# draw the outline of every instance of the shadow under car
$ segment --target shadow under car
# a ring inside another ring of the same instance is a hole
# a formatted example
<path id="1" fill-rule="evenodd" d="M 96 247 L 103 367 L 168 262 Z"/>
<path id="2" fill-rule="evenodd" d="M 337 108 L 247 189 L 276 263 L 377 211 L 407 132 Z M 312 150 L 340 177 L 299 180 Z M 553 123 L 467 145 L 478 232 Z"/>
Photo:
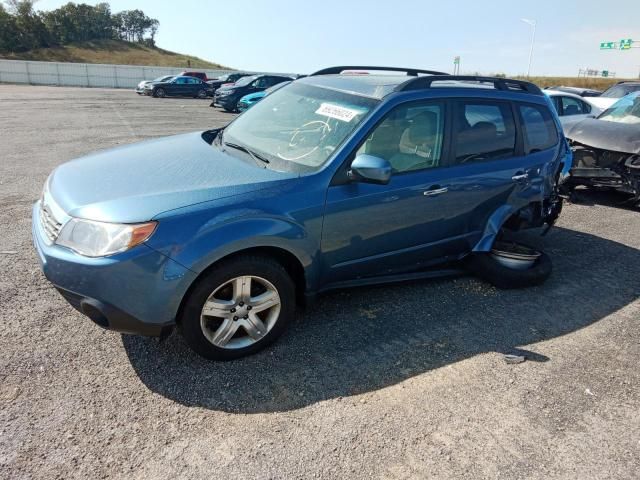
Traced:
<path id="1" fill-rule="evenodd" d="M 592 235 L 563 228 L 553 228 L 544 242 L 546 251 L 554 262 L 554 273 L 543 286 L 520 290 L 501 291 L 470 277 L 424 281 L 339 291 L 320 297 L 317 303 L 300 314 L 287 333 L 273 346 L 255 355 L 230 362 L 213 362 L 202 359 L 190 350 L 178 334 L 161 343 L 151 338 L 122 335 L 122 341 L 131 363 L 142 382 L 152 391 L 182 404 L 230 412 L 251 413 L 294 410 L 324 400 L 377 390 L 431 370 L 486 352 L 522 353 L 519 347 L 567 334 L 592 324 L 640 297 L 640 277 L 636 271 L 640 261 L 640 250 Z M 529 232 L 525 237 L 530 244 L 541 246 L 542 238 Z M 529 352 L 525 354 L 530 361 L 548 361 L 546 357 Z"/>

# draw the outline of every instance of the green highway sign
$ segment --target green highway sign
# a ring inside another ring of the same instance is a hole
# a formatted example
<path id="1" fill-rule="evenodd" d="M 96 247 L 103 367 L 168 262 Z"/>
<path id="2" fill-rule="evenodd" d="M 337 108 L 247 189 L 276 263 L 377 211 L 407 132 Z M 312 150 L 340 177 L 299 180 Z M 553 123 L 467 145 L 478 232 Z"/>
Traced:
<path id="1" fill-rule="evenodd" d="M 605 78 L 609 76 L 609 71 L 607 70 L 603 70 L 601 73 L 603 78 L 604 76 Z"/>
<path id="2" fill-rule="evenodd" d="M 617 42 L 600 42 L 600 50 L 611 50 L 615 49 L 624 50 L 629 50 L 632 48 L 636 48 L 632 45 L 635 43 L 640 43 L 640 42 L 635 42 L 631 39 L 623 39 Z"/>
<path id="3" fill-rule="evenodd" d="M 633 43 L 634 43 L 632 39 L 622 39 L 624 40 L 620 40 L 619 45 L 620 50 L 626 50 L 631 49 Z"/>
<path id="4" fill-rule="evenodd" d="M 455 65 L 459 65 L 460 63 L 460 56 L 456 56 L 455 58 L 454 56 L 454 63 Z"/>

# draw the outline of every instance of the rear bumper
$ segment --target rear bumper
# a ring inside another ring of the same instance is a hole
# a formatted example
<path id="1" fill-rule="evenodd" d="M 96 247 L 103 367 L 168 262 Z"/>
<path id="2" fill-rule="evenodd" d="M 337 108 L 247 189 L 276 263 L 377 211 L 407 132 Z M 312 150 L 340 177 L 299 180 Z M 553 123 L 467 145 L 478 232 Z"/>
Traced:
<path id="1" fill-rule="evenodd" d="M 83 257 L 64 247 L 48 243 L 40 226 L 39 202 L 33 206 L 32 229 L 33 241 L 45 276 L 72 306 L 102 327 L 119 332 L 155 336 L 161 335 L 173 327 L 182 299 L 196 276 L 193 272 L 144 244 L 127 251 L 107 257 L 95 258 Z"/>

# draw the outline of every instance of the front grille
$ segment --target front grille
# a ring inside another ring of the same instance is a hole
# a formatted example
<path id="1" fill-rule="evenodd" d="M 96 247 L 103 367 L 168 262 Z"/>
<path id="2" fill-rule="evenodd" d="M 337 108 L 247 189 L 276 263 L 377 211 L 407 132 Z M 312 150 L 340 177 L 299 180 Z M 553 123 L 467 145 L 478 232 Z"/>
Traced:
<path id="1" fill-rule="evenodd" d="M 53 243 L 57 238 L 59 234 L 62 227 L 61 223 L 57 221 L 47 206 L 41 203 L 40 208 L 40 219 L 41 225 L 48 239 Z"/>

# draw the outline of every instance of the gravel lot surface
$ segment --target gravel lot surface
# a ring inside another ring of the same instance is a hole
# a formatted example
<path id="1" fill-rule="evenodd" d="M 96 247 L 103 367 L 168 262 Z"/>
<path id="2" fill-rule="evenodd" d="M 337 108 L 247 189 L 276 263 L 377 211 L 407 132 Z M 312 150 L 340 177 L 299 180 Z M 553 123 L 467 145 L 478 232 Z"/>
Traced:
<path id="1" fill-rule="evenodd" d="M 153 137 L 223 125 L 233 117 L 199 100 L 145 98 L 128 91 L 0 85 L 0 478 L 200 478 L 204 479 L 381 478 L 519 478 L 636 479 L 640 477 L 640 211 L 616 206 L 620 198 L 611 194 L 583 194 L 581 203 L 566 205 L 558 226 L 543 239 L 528 235 L 551 255 L 555 271 L 544 287 L 504 292 L 467 277 L 343 291 L 327 295 L 301 315 L 275 347 L 247 359 L 226 363 L 209 363 L 192 354 L 177 334 L 164 342 L 103 331 L 67 305 L 42 276 L 31 242 L 30 209 L 50 171 L 58 164 L 94 150 Z M 502 359 L 508 353 L 525 354 L 528 361 L 511 366 Z"/>

